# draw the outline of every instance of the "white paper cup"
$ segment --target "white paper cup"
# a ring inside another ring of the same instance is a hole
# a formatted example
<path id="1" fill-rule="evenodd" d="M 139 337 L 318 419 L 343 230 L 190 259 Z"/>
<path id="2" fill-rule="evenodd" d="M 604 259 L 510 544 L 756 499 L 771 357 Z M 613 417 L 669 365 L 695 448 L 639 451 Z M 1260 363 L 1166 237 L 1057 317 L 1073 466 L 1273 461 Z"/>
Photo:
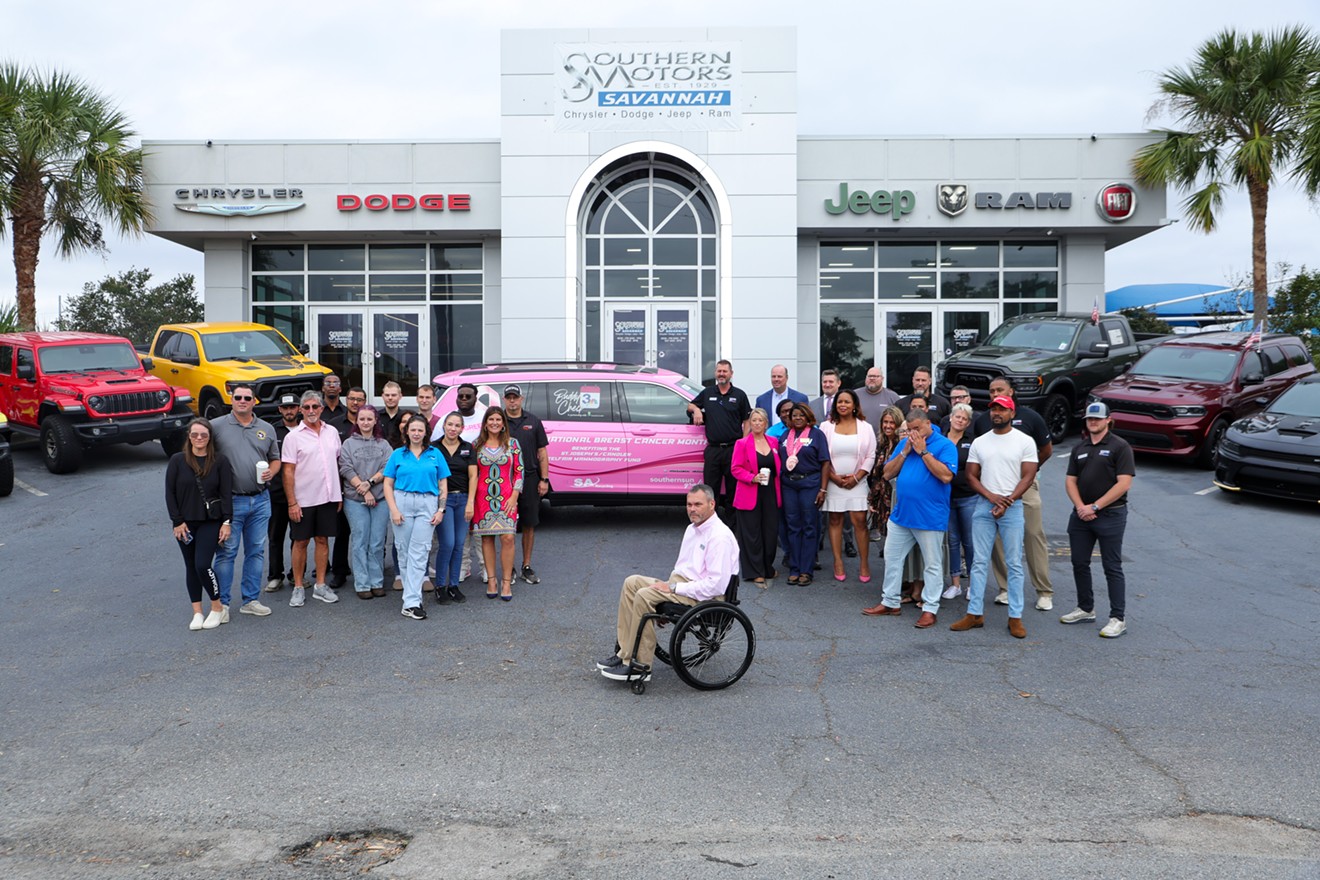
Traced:
<path id="1" fill-rule="evenodd" d="M 269 462 L 263 461 L 256 463 L 256 472 L 258 484 L 264 483 L 268 480 L 268 476 L 271 466 Z"/>
<path id="2" fill-rule="evenodd" d="M 768 485 L 770 474 L 770 469 L 762 467 L 759 471 L 760 482 L 764 485 Z"/>

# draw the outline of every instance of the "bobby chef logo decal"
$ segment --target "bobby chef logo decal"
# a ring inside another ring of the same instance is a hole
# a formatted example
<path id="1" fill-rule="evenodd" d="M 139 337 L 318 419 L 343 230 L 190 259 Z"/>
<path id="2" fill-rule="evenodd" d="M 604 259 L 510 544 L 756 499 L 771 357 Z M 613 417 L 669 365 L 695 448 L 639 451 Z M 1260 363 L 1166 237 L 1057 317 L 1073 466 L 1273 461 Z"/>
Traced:
<path id="1" fill-rule="evenodd" d="M 958 184 L 940 184 L 937 189 L 937 207 L 943 213 L 951 217 L 956 217 L 965 211 L 968 206 L 968 193 L 966 185 Z"/>

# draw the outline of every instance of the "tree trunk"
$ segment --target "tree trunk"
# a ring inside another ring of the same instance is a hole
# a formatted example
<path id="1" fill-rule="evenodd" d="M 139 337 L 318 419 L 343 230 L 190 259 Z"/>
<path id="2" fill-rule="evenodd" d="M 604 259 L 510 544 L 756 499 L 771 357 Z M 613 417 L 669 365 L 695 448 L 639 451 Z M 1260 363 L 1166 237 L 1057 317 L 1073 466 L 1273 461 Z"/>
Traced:
<path id="1" fill-rule="evenodd" d="M 23 191 L 12 213 L 12 229 L 13 259 L 15 267 L 18 317 L 20 330 L 36 330 L 35 277 L 45 218 L 45 190 L 39 185 L 18 185 Z"/>
<path id="2" fill-rule="evenodd" d="M 1266 221 L 1269 190 L 1268 183 L 1249 177 L 1247 186 L 1249 195 L 1252 220 L 1253 327 L 1259 326 L 1268 318 L 1268 290 L 1266 238 Z"/>

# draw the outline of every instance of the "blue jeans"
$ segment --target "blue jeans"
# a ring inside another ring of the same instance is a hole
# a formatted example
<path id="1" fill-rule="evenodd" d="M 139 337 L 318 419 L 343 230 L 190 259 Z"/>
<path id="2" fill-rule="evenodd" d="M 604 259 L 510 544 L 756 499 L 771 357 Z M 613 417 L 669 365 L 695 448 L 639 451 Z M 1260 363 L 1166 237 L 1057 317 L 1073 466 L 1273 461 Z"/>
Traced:
<path id="1" fill-rule="evenodd" d="M 914 545 L 920 546 L 924 568 L 923 574 L 922 609 L 933 614 L 938 612 L 943 586 L 943 545 L 945 532 L 937 530 L 911 529 L 897 523 L 891 518 L 888 524 L 888 531 L 884 547 L 885 572 L 883 588 L 882 604 L 892 608 L 900 608 L 904 563 Z"/>
<path id="2" fill-rule="evenodd" d="M 973 515 L 979 496 L 971 495 L 963 497 L 952 496 L 949 527 L 948 531 L 950 572 L 953 577 L 961 574 L 964 558 L 969 576 L 975 556 L 973 533 Z"/>
<path id="3" fill-rule="evenodd" d="M 788 566 L 790 575 L 812 575 L 817 554 L 818 530 L 818 511 L 815 505 L 815 499 L 819 489 L 819 477 L 798 481 L 782 481 L 781 486 L 784 514 L 788 537 L 787 546 Z"/>
<path id="4" fill-rule="evenodd" d="M 268 541 L 268 529 L 271 511 L 269 491 L 265 491 L 253 496 L 234 495 L 230 539 L 219 546 L 212 566 L 219 583 L 220 601 L 227 607 L 230 603 L 230 592 L 240 540 L 243 544 L 244 554 L 241 575 L 241 596 L 244 604 L 259 599 L 265 568 L 265 554 Z"/>
<path id="5" fill-rule="evenodd" d="M 418 493 L 394 490 L 396 506 L 403 519 L 402 524 L 394 525 L 395 545 L 399 550 L 403 584 L 403 609 L 422 606 L 422 583 L 425 578 L 434 530 L 429 521 L 437 509 L 439 500 L 438 495 L 429 493 Z"/>
<path id="6" fill-rule="evenodd" d="M 350 560 L 355 590 L 360 592 L 383 587 L 383 553 L 389 517 L 388 505 L 382 500 L 372 507 L 360 502 L 345 500 L 342 507 L 350 525 Z"/>
<path id="7" fill-rule="evenodd" d="M 445 517 L 435 531 L 439 544 L 434 565 L 436 587 L 457 587 L 460 582 L 464 548 L 468 524 L 465 518 L 465 509 L 468 497 L 467 493 L 450 492 L 447 497 Z"/>
<path id="8" fill-rule="evenodd" d="M 1019 501 L 1010 506 L 998 520 L 992 516 L 993 505 L 987 500 L 978 496 L 973 516 L 973 536 L 974 558 L 971 570 L 967 614 L 982 615 L 985 585 L 987 581 L 993 545 L 997 534 L 1001 539 L 1008 571 L 1009 617 L 1021 619 L 1024 603 L 1024 568 L 1023 557 L 1025 524 L 1023 512 L 1023 504 Z"/>

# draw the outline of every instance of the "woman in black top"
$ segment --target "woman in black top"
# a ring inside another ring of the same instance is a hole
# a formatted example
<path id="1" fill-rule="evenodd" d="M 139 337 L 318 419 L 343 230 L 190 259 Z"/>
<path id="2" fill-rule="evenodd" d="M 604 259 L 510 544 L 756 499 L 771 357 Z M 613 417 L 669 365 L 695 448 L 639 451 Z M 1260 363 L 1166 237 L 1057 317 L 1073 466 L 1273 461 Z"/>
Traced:
<path id="1" fill-rule="evenodd" d="M 445 517 L 437 528 L 439 547 L 435 561 L 435 595 L 438 603 L 463 602 L 465 598 L 458 586 L 461 579 L 462 557 L 469 524 L 466 515 L 469 488 L 476 483 L 476 458 L 472 444 L 460 437 L 464 424 L 463 416 L 455 410 L 444 417 L 442 437 L 432 444 L 440 451 L 450 471 Z"/>
<path id="2" fill-rule="evenodd" d="M 943 593 L 943 599 L 957 598 L 962 592 L 961 575 L 964 562 L 969 573 L 973 562 L 972 521 L 976 500 L 980 497 L 971 488 L 968 482 L 967 465 L 971 444 L 976 435 L 973 425 L 973 410 L 969 404 L 959 403 L 953 405 L 949 419 L 949 426 L 946 436 L 958 449 L 958 468 L 951 482 L 950 519 L 947 536 L 948 541 L 951 584 Z"/>
<path id="3" fill-rule="evenodd" d="M 232 510 L 231 468 L 217 457 L 209 420 L 199 418 L 193 420 L 186 429 L 187 443 L 182 451 L 172 456 L 167 467 L 165 485 L 166 504 L 173 527 L 173 532 L 185 561 L 187 588 L 194 612 L 189 630 L 216 629 L 223 621 L 224 608 L 219 599 L 218 581 L 211 565 L 218 545 L 229 539 Z M 202 618 L 202 595 L 204 590 L 211 601 L 210 614 Z"/>

